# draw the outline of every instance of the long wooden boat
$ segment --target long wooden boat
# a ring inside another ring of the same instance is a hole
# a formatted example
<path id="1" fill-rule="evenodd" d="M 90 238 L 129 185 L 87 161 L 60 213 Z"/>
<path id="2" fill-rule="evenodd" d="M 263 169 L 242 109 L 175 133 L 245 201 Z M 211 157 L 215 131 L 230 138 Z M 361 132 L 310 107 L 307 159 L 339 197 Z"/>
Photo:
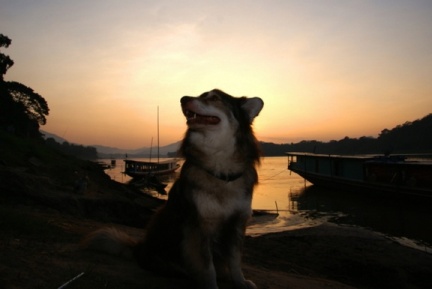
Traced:
<path id="1" fill-rule="evenodd" d="M 156 176 L 167 175 L 172 173 L 176 171 L 180 166 L 178 163 L 179 159 L 172 159 L 158 162 L 144 161 L 128 160 L 124 160 L 125 164 L 125 169 L 124 173 L 133 178 L 142 178 L 150 176 Z"/>
<path id="2" fill-rule="evenodd" d="M 365 192 L 377 192 L 396 193 L 428 197 L 432 197 L 432 162 L 431 155 L 406 155 L 384 156 L 362 155 L 351 156 L 341 155 L 329 155 L 309 153 L 288 152 L 288 169 L 296 173 L 314 185 L 338 189 L 353 189 Z"/>

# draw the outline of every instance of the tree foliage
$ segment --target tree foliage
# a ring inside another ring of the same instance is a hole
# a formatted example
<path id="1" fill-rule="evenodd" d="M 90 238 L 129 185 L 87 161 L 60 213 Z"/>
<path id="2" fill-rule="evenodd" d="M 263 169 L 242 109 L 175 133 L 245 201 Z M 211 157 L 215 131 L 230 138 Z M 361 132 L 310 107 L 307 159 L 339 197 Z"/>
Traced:
<path id="1" fill-rule="evenodd" d="M 4 75 L 11 66 L 13 66 L 14 63 L 10 57 L 4 54 L 0 53 L 0 80 L 3 81 L 3 77 Z M 2 34 L 0 34 L 0 48 L 3 47 L 7 48 L 11 43 L 11 39 L 10 39 Z"/>
<path id="2" fill-rule="evenodd" d="M 306 141 L 302 141 L 298 143 L 288 144 L 261 143 L 262 149 L 265 156 L 271 156 L 284 155 L 285 152 L 305 152 L 327 154 L 392 154 L 415 153 L 432 153 L 432 113 L 421 119 L 399 125 L 392 129 L 383 129 L 377 138 L 364 136 L 359 138 L 352 138 L 346 137 L 340 140 L 333 140 L 329 142 L 322 142 L 314 140 Z"/>
<path id="3" fill-rule="evenodd" d="M 8 90 L 14 102 L 22 104 L 25 108 L 25 112 L 27 116 L 30 120 L 36 121 L 40 125 L 46 125 L 46 115 L 48 115 L 49 111 L 48 105 L 44 98 L 30 88 L 22 84 L 17 82 L 12 81 L 8 83 Z"/>
<path id="4" fill-rule="evenodd" d="M 9 56 L 2 53 L 0 53 L 0 128 L 13 132 L 19 135 L 23 135 L 33 137 L 40 137 L 39 127 L 46 124 L 46 117 L 49 113 L 49 108 L 46 100 L 32 89 L 18 82 L 12 81 L 5 81 L 4 76 L 9 68 L 13 66 L 14 62 Z M 12 40 L 0 33 L 0 48 L 3 47 L 8 48 Z"/>

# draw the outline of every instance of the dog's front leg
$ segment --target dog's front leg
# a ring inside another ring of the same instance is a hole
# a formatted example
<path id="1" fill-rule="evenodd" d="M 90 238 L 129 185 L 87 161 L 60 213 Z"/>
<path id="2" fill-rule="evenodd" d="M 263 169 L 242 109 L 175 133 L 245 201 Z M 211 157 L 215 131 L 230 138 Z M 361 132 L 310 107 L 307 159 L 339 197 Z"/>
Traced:
<path id="1" fill-rule="evenodd" d="M 231 274 L 232 280 L 234 284 L 234 288 L 239 289 L 257 289 L 256 285 L 251 281 L 245 279 L 241 268 L 241 251 L 237 249 L 232 251 L 230 260 L 229 261 L 230 272 Z"/>
<path id="2" fill-rule="evenodd" d="M 229 267 L 231 278 L 234 284 L 234 288 L 241 289 L 257 289 L 256 285 L 251 281 L 245 279 L 241 267 L 241 261 L 245 230 L 246 230 L 246 223 L 245 219 L 241 218 L 231 220 L 231 229 L 227 235 L 229 235 L 229 239 L 227 240 L 227 244 L 232 244 L 229 247 L 227 254 L 228 258 L 227 262 Z"/>
<path id="3" fill-rule="evenodd" d="M 203 289 L 218 289 L 216 272 L 213 261 L 213 258 L 211 250 L 211 242 L 209 237 L 204 235 L 198 228 L 188 228 L 185 232 L 185 236 L 183 242 L 183 256 L 185 264 L 192 278 L 196 281 L 198 288 Z"/>

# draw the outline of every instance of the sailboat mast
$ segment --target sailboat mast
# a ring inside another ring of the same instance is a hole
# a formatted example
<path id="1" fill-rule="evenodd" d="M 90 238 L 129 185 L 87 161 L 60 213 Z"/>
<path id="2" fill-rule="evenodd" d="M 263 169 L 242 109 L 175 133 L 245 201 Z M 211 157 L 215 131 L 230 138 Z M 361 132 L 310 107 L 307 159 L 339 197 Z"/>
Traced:
<path id="1" fill-rule="evenodd" d="M 157 161 L 159 164 L 159 105 L 157 108 Z"/>
<path id="2" fill-rule="evenodd" d="M 151 138 L 150 153 L 149 158 L 149 162 L 151 162 L 152 158 L 152 149 L 153 137 Z"/>

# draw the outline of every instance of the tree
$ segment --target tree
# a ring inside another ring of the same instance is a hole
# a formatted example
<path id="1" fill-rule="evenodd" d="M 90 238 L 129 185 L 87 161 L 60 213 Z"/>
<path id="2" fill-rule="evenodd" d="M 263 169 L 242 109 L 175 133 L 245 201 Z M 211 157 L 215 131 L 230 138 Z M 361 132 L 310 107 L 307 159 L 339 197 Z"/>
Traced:
<path id="1" fill-rule="evenodd" d="M 35 92 L 30 88 L 22 84 L 17 82 L 12 81 L 8 83 L 8 89 L 10 94 L 15 102 L 23 104 L 26 109 L 25 112 L 29 119 L 37 122 L 41 125 L 46 125 L 46 120 L 45 115 L 48 115 L 49 109 L 47 103 L 44 98 Z"/>
<path id="2" fill-rule="evenodd" d="M 12 81 L 5 81 L 4 76 L 9 68 L 13 66 L 14 62 L 10 57 L 0 52 L 0 128 L 2 128 L 20 135 L 23 135 L 33 137 L 40 137 L 39 127 L 46 124 L 46 117 L 49 113 L 49 109 L 46 100 L 32 89 L 18 82 Z M 12 40 L 0 33 L 0 48 L 3 47 L 7 48 L 11 43 Z"/>
<path id="3" fill-rule="evenodd" d="M 3 77 L 4 75 L 11 66 L 13 66 L 14 62 L 10 59 L 10 57 L 1 53 L 0 54 L 0 81 L 3 81 Z M 2 34 L 0 34 L 0 47 L 5 47 L 7 48 L 11 43 L 11 39 L 10 39 Z"/>

